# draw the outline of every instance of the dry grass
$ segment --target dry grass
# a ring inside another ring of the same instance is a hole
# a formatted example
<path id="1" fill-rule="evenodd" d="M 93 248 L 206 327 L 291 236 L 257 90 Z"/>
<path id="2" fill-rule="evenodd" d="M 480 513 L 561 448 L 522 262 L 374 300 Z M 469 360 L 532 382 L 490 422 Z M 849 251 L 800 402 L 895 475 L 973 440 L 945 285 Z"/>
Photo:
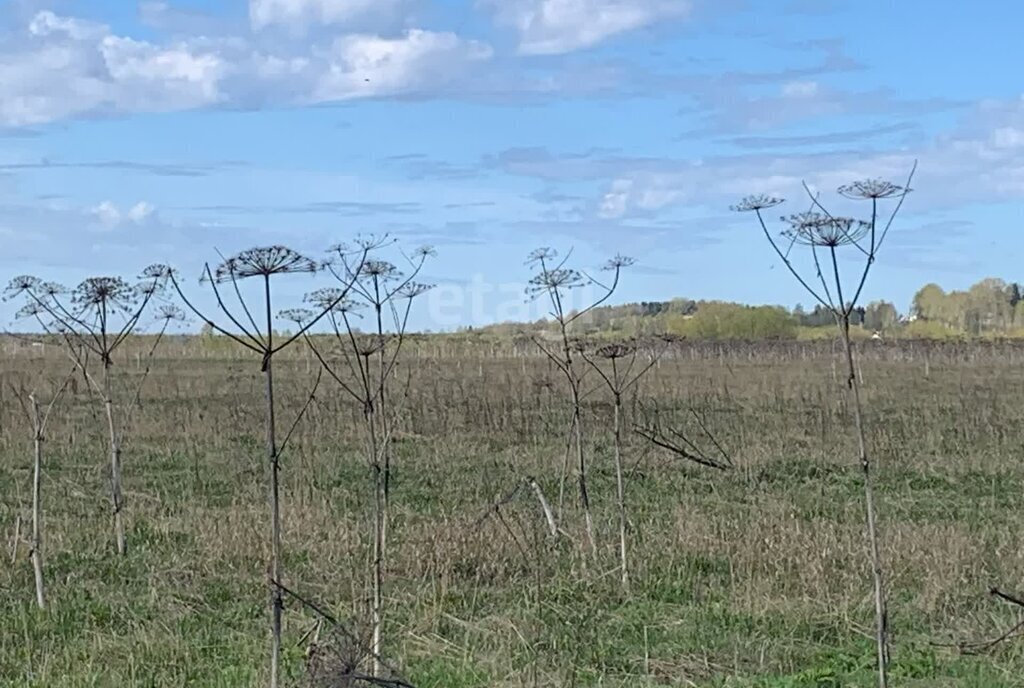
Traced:
<path id="1" fill-rule="evenodd" d="M 584 567 L 581 519 L 569 489 L 561 525 L 572 538 L 548 539 L 538 503 L 528 490 L 487 516 L 492 505 L 526 476 L 534 476 L 556 504 L 567 420 L 556 370 L 522 345 L 437 339 L 416 341 L 403 368 L 414 376 L 396 452 L 388 653 L 419 688 L 514 686 L 857 686 L 873 681 L 872 610 L 859 478 L 843 408 L 833 385 L 830 343 L 680 345 L 640 384 L 638 393 L 681 426 L 695 408 L 739 466 L 725 475 L 685 465 L 631 437 L 627 456 L 639 459 L 629 484 L 634 587 L 624 596 L 615 569 L 617 532 L 608 404 L 593 395 L 586 411 L 593 447 L 591 484 L 601 570 Z M 26 549 L 0 571 L 0 684 L 16 686 L 253 686 L 264 681 L 267 538 L 258 369 L 226 348 L 174 340 L 162 352 L 124 452 L 130 553 L 113 558 L 105 490 L 105 449 L 83 385 L 52 418 L 44 487 L 49 611 L 35 610 Z M 919 686 L 1024 686 L 1024 645 L 1012 641 L 979 658 L 931 644 L 993 637 L 1016 620 L 1016 611 L 986 598 L 988 585 L 1024 586 L 1024 511 L 1018 506 L 1024 489 L 1024 351 L 1006 343 L 927 345 L 910 342 L 869 347 L 863 365 L 870 447 L 877 457 L 884 555 L 891 573 L 895 684 Z M 369 595 L 369 476 L 361 448 L 359 411 L 325 386 L 283 460 L 286 583 L 331 607 L 335 615 L 364 626 Z M 64 373 L 59 353 L 11 349 L 0 366 L 0 522 L 9 542 L 15 517 L 27 515 L 32 439 L 8 384 Z M 277 363 L 285 418 L 302 404 L 316 366 L 299 350 Z M 286 676 L 300 686 L 311 614 L 291 604 L 286 610 Z M 129 349 L 117 364 L 138 374 L 141 366 Z"/>

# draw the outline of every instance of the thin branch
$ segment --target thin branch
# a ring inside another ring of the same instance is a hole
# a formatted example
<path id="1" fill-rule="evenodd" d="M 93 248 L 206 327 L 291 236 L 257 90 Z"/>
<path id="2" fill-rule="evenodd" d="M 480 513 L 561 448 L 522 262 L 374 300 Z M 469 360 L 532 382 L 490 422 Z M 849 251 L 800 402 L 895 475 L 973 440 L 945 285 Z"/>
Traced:
<path id="1" fill-rule="evenodd" d="M 296 416 L 288 431 L 278 446 L 276 454 L 278 458 L 283 455 L 284 451 L 297 427 L 311 405 L 316 399 L 316 393 L 319 387 L 323 373 L 322 366 L 318 371 L 316 379 L 305 403 L 300 411 Z"/>

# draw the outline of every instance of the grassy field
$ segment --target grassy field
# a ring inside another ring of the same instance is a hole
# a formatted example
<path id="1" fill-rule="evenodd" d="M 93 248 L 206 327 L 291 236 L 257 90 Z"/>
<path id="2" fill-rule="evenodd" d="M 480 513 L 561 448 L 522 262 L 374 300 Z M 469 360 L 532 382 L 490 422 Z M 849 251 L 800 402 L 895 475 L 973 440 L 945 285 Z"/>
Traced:
<path id="1" fill-rule="evenodd" d="M 626 401 L 631 420 L 656 400 L 663 421 L 694 432 L 691 409 L 701 416 L 737 465 L 732 472 L 689 465 L 630 434 L 627 449 L 633 584 L 626 594 L 616 572 L 615 489 L 609 438 L 611 404 L 599 391 L 588 397 L 585 417 L 599 549 L 597 566 L 584 564 L 581 517 L 570 481 L 559 519 L 568 536 L 549 538 L 537 499 L 526 489 L 494 509 L 525 477 L 534 476 L 557 510 L 568 412 L 557 372 L 526 346 L 425 339 L 410 345 L 400 374 L 412 380 L 395 445 L 391 555 L 386 583 L 386 655 L 417 688 L 528 686 L 678 686 L 791 687 L 870 686 L 874 679 L 873 616 L 859 473 L 829 342 L 766 345 L 686 344 L 674 347 Z M 0 525 L 5 536 L 0 579 L 0 685 L 63 687 L 250 687 L 265 682 L 268 633 L 266 467 L 262 452 L 262 386 L 257 361 L 175 340 L 162 349 L 133 420 L 124 458 L 129 530 L 127 556 L 114 555 L 106 483 L 105 420 L 81 383 L 54 413 L 46 445 L 45 479 L 47 611 L 36 609 L 26 545 L 10 552 L 16 520 L 29 518 L 31 436 L 14 389 L 52 385 L 68 367 L 58 351 L 9 350 L 0 364 Z M 1024 348 L 1008 344 L 920 344 L 865 344 L 862 367 L 870 448 L 878 463 L 878 498 L 890 592 L 894 686 L 1024 686 L 1024 641 L 1011 640 L 979 656 L 964 655 L 945 644 L 994 638 L 1019 620 L 1019 610 L 988 597 L 988 586 L 1024 587 Z M 358 629 L 367 627 L 370 479 L 362 448 L 360 412 L 325 380 L 283 458 L 284 569 L 287 584 Z M 288 427 L 316 376 L 315 362 L 299 349 L 278 367 L 281 424 Z M 287 685 L 306 685 L 304 656 L 317 617 L 292 601 L 285 610 Z M 146 364 L 129 351 L 117 366 L 128 390 Z"/>

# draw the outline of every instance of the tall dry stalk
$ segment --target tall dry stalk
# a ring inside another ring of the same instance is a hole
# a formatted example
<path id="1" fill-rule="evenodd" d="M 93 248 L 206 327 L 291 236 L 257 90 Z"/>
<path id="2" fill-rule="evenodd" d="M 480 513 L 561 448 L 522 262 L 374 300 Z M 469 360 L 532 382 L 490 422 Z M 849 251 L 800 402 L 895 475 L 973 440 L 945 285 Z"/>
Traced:
<path id="1" fill-rule="evenodd" d="M 903 186 L 880 180 L 859 181 L 840 187 L 838 193 L 846 198 L 871 201 L 871 219 L 863 220 L 833 215 L 805 185 L 812 207 L 809 211 L 782 218 L 788 225 L 778 239 L 769 231 L 762 212 L 783 203 L 781 199 L 761 195 L 745 198 L 734 210 L 755 213 L 763 233 L 782 262 L 807 292 L 832 313 L 843 345 L 845 368 L 845 382 L 858 450 L 858 460 L 862 472 L 867 536 L 873 585 L 878 684 L 880 688 L 888 688 L 889 636 L 885 575 L 880 549 L 878 519 L 873 486 L 873 465 L 868 453 L 860 389 L 851 331 L 851 318 L 881 247 L 910 189 L 916 165 Z M 852 292 L 844 290 L 839 250 L 850 249 L 864 262 Z M 808 280 L 791 260 L 791 250 L 796 246 L 808 247 L 814 276 Z M 879 202 L 894 199 L 895 204 L 885 223 L 880 225 Z M 820 286 L 811 286 L 815 279 Z"/>
<path id="2" fill-rule="evenodd" d="M 113 372 L 114 354 L 137 329 L 147 308 L 165 289 L 167 269 L 155 264 L 144 271 L 138 283 L 133 285 L 119 277 L 97 277 L 86 279 L 71 291 L 58 284 L 30 276 L 17 277 L 8 285 L 5 298 L 23 297 L 26 301 L 18 316 L 33 318 L 45 333 L 55 336 L 83 374 L 104 413 L 110 457 L 110 493 L 116 549 L 123 556 L 127 550 L 124 519 L 125 504 L 122 471 L 122 440 L 125 430 L 118 426 Z M 98 357 L 103 373 L 98 381 L 89 368 L 90 355 Z"/>
<path id="3" fill-rule="evenodd" d="M 574 352 L 579 349 L 572 336 L 571 327 L 588 313 L 609 299 L 618 287 L 622 269 L 633 264 L 633 259 L 619 255 L 609 260 L 602 269 L 614 274 L 610 281 L 603 283 L 582 271 L 566 266 L 572 251 L 559 261 L 557 251 L 546 247 L 534 250 L 529 256 L 526 265 L 535 271 L 528 284 L 527 295 L 533 299 L 547 297 L 551 308 L 549 314 L 557 328 L 555 346 L 548 346 L 538 338 L 534 339 L 536 345 L 558 369 L 566 379 L 571 407 L 571 414 L 566 459 L 575 446 L 577 484 L 580 504 L 583 513 L 585 537 L 591 559 L 596 561 L 597 547 L 589 496 L 581 401 L 584 370 L 578 365 Z M 598 288 L 602 293 L 578 310 L 572 309 L 569 301 L 571 292 L 590 286 Z M 567 472 L 563 467 L 559 492 L 559 508 L 563 504 L 564 485 Z"/>
<path id="4" fill-rule="evenodd" d="M 59 387 L 52 395 L 44 410 L 41 406 L 36 392 L 23 389 L 15 390 L 15 394 L 29 422 L 33 440 L 32 500 L 31 509 L 30 558 L 33 569 L 33 574 L 37 605 L 41 610 L 47 607 L 45 588 L 43 550 L 44 541 L 43 530 L 43 503 L 42 484 L 45 431 L 51 413 L 67 388 L 77 368 L 72 368 Z"/>
<path id="5" fill-rule="evenodd" d="M 391 388 L 407 332 L 413 301 L 431 287 L 415 281 L 427 258 L 435 254 L 430 247 L 422 247 L 406 258 L 409 272 L 404 272 L 392 263 L 371 255 L 361 264 L 352 264 L 348 247 L 334 248 L 327 268 L 341 285 L 348 285 L 349 297 L 337 302 L 340 288 L 327 288 L 307 295 L 307 302 L 318 308 L 329 308 L 325 321 L 330 327 L 331 351 L 324 351 L 313 336 L 306 336 L 307 343 L 331 378 L 361 407 L 366 431 L 366 450 L 373 483 L 373 550 L 371 570 L 372 670 L 374 676 L 379 676 L 383 668 L 381 661 L 385 615 L 384 590 L 387 570 L 392 476 L 392 440 L 400 407 L 395 401 Z M 369 311 L 372 322 L 372 335 L 361 334 L 353 321 L 362 311 Z M 311 312 L 291 311 L 288 316 L 300 323 L 308 322 Z M 366 249 L 380 250 L 384 241 L 371 239 L 359 244 Z"/>
<path id="6" fill-rule="evenodd" d="M 267 457 L 271 557 L 269 562 L 271 622 L 270 687 L 279 687 L 283 599 L 280 586 L 282 582 L 280 492 L 280 459 L 288 439 L 309 406 L 305 405 L 296 417 L 291 429 L 282 442 L 278 443 L 273 367 L 273 357 L 302 337 L 306 331 L 345 299 L 348 290 L 343 290 L 332 303 L 328 303 L 294 334 L 275 342 L 272 280 L 285 275 L 318 272 L 320 264 L 282 245 L 249 249 L 225 259 L 214 269 L 205 265 L 199 281 L 209 284 L 219 310 L 231 324 L 219 324 L 202 313 L 185 295 L 174 271 L 168 271 L 168 277 L 185 305 L 211 329 L 226 336 L 246 349 L 260 356 L 264 387 L 265 452 Z M 218 285 L 230 285 L 242 315 L 229 308 Z M 250 278 L 259 282 L 259 295 L 244 295 L 239 283 Z M 262 304 L 262 310 L 251 309 L 249 304 L 254 299 Z M 259 324 L 253 313 L 263 317 Z M 365 250 L 359 258 L 360 264 L 365 258 Z"/>
<path id="7" fill-rule="evenodd" d="M 581 349 L 581 355 L 600 377 L 613 399 L 613 448 L 616 479 L 616 493 L 619 535 L 620 580 L 624 590 L 628 591 L 630 583 L 627 536 L 628 522 L 623 455 L 623 395 L 638 383 L 641 379 L 655 364 L 660 353 L 652 355 L 644 367 L 636 369 L 639 350 L 635 342 L 609 344 L 598 348 L 591 355 L 585 348 Z"/>

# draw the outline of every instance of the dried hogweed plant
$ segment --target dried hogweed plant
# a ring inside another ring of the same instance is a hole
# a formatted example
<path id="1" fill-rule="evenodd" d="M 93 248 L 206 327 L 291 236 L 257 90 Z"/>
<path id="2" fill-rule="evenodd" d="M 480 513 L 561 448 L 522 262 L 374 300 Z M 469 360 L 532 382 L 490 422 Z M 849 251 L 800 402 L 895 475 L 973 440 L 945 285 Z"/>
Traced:
<path id="1" fill-rule="evenodd" d="M 126 554 L 125 523 L 125 502 L 122 484 L 122 449 L 127 421 L 139 397 L 137 392 L 127 406 L 119 407 L 115 400 L 114 355 L 131 336 L 139 331 L 141 321 L 150 306 L 164 296 L 167 270 L 163 265 L 152 265 L 145 270 L 134 285 L 120 277 L 89 277 L 71 290 L 53 282 L 47 282 L 32 276 L 20 276 L 11 281 L 6 290 L 5 299 L 21 298 L 24 302 L 18 316 L 33 319 L 43 332 L 59 341 L 84 377 L 96 400 L 102 405 L 107 422 L 107 438 L 110 457 L 110 493 L 116 549 L 119 554 Z M 90 364 L 93 357 L 99 360 L 102 372 L 97 379 Z M 147 376 L 143 376 L 138 383 L 140 389 Z M 119 427 L 118 417 L 126 419 Z"/>
<path id="2" fill-rule="evenodd" d="M 859 381 L 856 374 L 854 345 L 851 336 L 851 316 L 855 310 L 872 268 L 894 221 L 911 189 L 910 185 L 916 168 L 916 163 L 903 186 L 887 181 L 875 179 L 854 182 L 840 187 L 837 192 L 846 199 L 870 202 L 870 216 L 863 220 L 832 214 L 805 184 L 804 188 L 811 201 L 811 210 L 781 218 L 787 226 L 778 237 L 769 230 L 763 212 L 782 204 L 782 199 L 763 195 L 749 196 L 731 209 L 736 211 L 754 213 L 769 244 L 788 270 L 808 293 L 833 315 L 843 345 L 846 375 L 846 382 L 863 481 L 866 526 L 873 584 L 878 682 L 880 688 L 888 686 L 889 638 L 885 575 L 880 552 L 877 511 L 873 490 L 873 466 L 867 451 Z M 842 276 L 841 251 L 858 259 L 861 264 L 850 281 Z M 793 260 L 791 254 L 796 247 L 803 247 L 808 252 L 810 269 L 802 271 Z M 883 212 L 885 202 L 892 202 L 891 211 Z"/>
<path id="3" fill-rule="evenodd" d="M 628 522 L 626 495 L 626 482 L 623 458 L 623 427 L 624 417 L 623 398 L 626 393 L 637 385 L 646 373 L 654 367 L 663 351 L 642 351 L 636 342 L 619 342 L 601 346 L 591 351 L 584 347 L 580 349 L 580 355 L 596 372 L 613 401 L 613 423 L 612 430 L 614 459 L 616 479 L 616 497 L 618 513 L 619 538 L 620 578 L 623 589 L 628 591 L 630 580 L 627 540 Z M 641 365 L 636 365 L 643 354 L 644 359 Z"/>
<path id="4" fill-rule="evenodd" d="M 278 443 L 274 388 L 273 357 L 301 338 L 306 332 L 347 298 L 348 288 L 341 290 L 331 302 L 323 304 L 294 334 L 275 339 L 273 287 L 279 278 L 299 274 L 314 274 L 321 268 L 318 262 L 284 246 L 271 246 L 245 250 L 231 257 L 222 257 L 222 262 L 212 268 L 206 263 L 201 274 L 200 282 L 209 286 L 221 317 L 217 321 L 203 313 L 186 295 L 175 272 L 168 270 L 168 278 L 184 304 L 211 329 L 229 338 L 245 349 L 259 356 L 261 372 L 264 378 L 265 428 L 265 448 L 268 469 L 269 507 L 270 530 L 269 534 L 270 556 L 269 571 L 271 586 L 270 603 L 271 613 L 270 687 L 279 686 L 283 599 L 279 585 L 282 581 L 280 493 L 279 478 L 282 454 L 295 428 L 309 407 L 308 403 L 301 409 L 282 441 Z M 243 292 L 241 285 L 246 280 L 256 281 L 258 294 L 254 296 Z M 365 247 L 352 257 L 360 266 L 365 261 L 369 248 Z M 318 376 L 311 399 L 320 381 Z"/>
<path id="5" fill-rule="evenodd" d="M 537 249 L 529 255 L 525 264 L 534 271 L 527 285 L 527 296 L 532 299 L 547 299 L 550 305 L 549 314 L 556 328 L 555 336 L 548 343 L 535 336 L 534 343 L 555 366 L 566 380 L 571 411 L 571 415 L 566 444 L 566 453 L 559 485 L 559 512 L 564 505 L 564 489 L 571 453 L 575 447 L 576 476 L 580 506 L 584 521 L 584 535 L 591 559 L 596 559 L 597 549 L 587 481 L 587 461 L 581 405 L 583 377 L 587 368 L 578 364 L 578 347 L 573 338 L 573 326 L 591 311 L 608 300 L 618 287 L 622 270 L 634 263 L 634 259 L 618 255 L 606 262 L 602 269 L 611 274 L 611 279 L 600 281 L 580 270 L 567 266 L 572 252 L 560 259 L 556 251 L 547 247 Z M 597 295 L 579 309 L 571 309 L 571 293 L 586 287 L 597 289 Z"/>
<path id="6" fill-rule="evenodd" d="M 30 560 L 32 564 L 37 606 L 41 609 L 45 609 L 47 605 L 45 588 L 43 555 L 44 533 L 42 481 L 44 465 L 44 445 L 46 437 L 46 428 L 52 412 L 64 394 L 77 371 L 77 366 L 73 366 L 61 382 L 49 395 L 48 401 L 41 403 L 39 389 L 30 389 L 23 385 L 12 389 L 28 420 L 33 442 L 33 457 L 31 503 L 31 530 L 28 543 Z"/>
<path id="7" fill-rule="evenodd" d="M 328 374 L 363 412 L 367 458 L 371 473 L 373 497 L 372 570 L 370 616 L 372 620 L 371 656 L 374 676 L 379 676 L 382 669 L 380 657 L 383 651 L 384 601 L 388 556 L 388 535 L 390 522 L 393 462 L 392 441 L 406 395 L 394 389 L 401 353 L 407 338 L 408 325 L 414 302 L 432 287 L 416 280 L 427 260 L 435 254 L 431 247 L 422 247 L 403 257 L 404 269 L 380 257 L 380 252 L 391 242 L 369 238 L 358 245 L 373 250 L 361 264 L 351 261 L 352 250 L 346 246 L 335 246 L 325 266 L 341 286 L 321 289 L 307 295 L 306 300 L 313 310 L 288 314 L 299 322 L 307 322 L 315 310 L 326 309 L 327 336 L 321 344 L 315 336 L 306 336 L 307 344 Z M 364 316 L 370 320 L 369 333 L 361 332 L 357 325 Z"/>

